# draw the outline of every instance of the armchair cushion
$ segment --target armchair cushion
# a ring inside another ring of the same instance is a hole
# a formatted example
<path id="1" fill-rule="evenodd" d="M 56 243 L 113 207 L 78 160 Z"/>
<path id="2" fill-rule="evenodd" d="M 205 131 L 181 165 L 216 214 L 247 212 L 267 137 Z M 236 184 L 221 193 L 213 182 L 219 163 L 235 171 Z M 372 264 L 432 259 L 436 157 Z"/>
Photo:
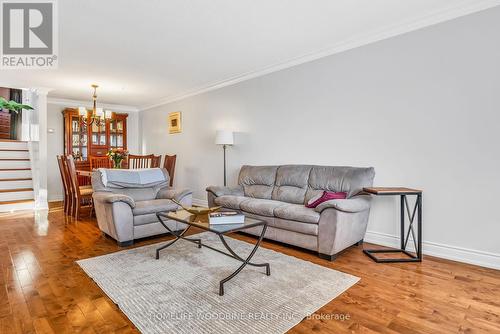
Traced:
<path id="1" fill-rule="evenodd" d="M 244 194 L 243 187 L 238 185 L 239 186 L 230 187 L 214 186 L 210 186 L 206 188 L 206 191 L 210 192 L 219 197 L 220 196 L 228 195 L 237 196 L 244 196 Z"/>
<path id="2" fill-rule="evenodd" d="M 135 207 L 131 210 L 134 216 L 147 214 L 160 212 L 165 211 L 173 211 L 177 210 L 179 206 L 169 199 L 152 199 L 154 200 L 137 201 Z"/>
<path id="3" fill-rule="evenodd" d="M 117 202 L 123 202 L 129 205 L 132 209 L 135 207 L 136 203 L 132 198 L 128 196 L 123 194 L 119 194 L 108 192 L 94 192 L 93 195 L 93 199 L 98 202 L 107 203 L 111 204 Z"/>
<path id="4" fill-rule="evenodd" d="M 101 173 L 102 181 L 105 187 L 114 188 L 146 188 L 168 184 L 169 178 L 167 171 L 159 168 L 133 169 L 112 169 L 100 168 L 99 171 Z"/>
<path id="5" fill-rule="evenodd" d="M 362 196 L 358 196 L 348 199 L 332 200 L 324 202 L 318 205 L 315 209 L 315 211 L 320 212 L 328 208 L 333 208 L 340 211 L 353 213 L 365 211 L 370 209 L 370 203 L 371 197 L 363 195 Z"/>
<path id="6" fill-rule="evenodd" d="M 168 200 L 174 199 L 179 202 L 186 196 L 193 194 L 191 193 L 193 192 L 188 189 L 174 189 L 169 187 L 165 187 L 165 188 L 160 189 L 156 197 L 158 199 L 170 199 Z"/>
<path id="7" fill-rule="evenodd" d="M 131 197 L 134 201 L 138 201 L 155 199 L 159 190 L 165 186 L 159 185 L 148 187 L 127 187 L 119 188 L 107 187 L 103 184 L 100 170 L 94 170 L 92 174 L 92 187 L 94 192 L 105 192 L 109 193 L 122 194 Z"/>

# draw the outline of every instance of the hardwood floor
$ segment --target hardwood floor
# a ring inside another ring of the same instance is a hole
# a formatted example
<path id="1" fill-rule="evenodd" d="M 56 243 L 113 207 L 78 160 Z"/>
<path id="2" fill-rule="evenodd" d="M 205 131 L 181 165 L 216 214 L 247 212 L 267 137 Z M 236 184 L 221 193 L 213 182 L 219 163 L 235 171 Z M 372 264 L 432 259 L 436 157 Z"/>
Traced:
<path id="1" fill-rule="evenodd" d="M 349 249 L 334 262 L 319 259 L 315 254 L 271 242 L 264 242 L 263 246 L 325 266 L 361 277 L 360 282 L 321 309 L 313 317 L 304 320 L 292 329 L 289 333 L 500 333 L 500 271 L 493 270 L 425 256 L 422 264 L 376 264 L 363 254 L 360 247 Z M 49 214 L 20 213 L 0 215 L 0 333 L 136 333 L 134 326 L 90 278 L 89 279 L 74 261 L 120 250 L 116 243 L 100 234 L 94 219 L 75 220 L 64 216 L 60 205 L 51 207 Z M 164 237 L 139 242 L 135 247 L 168 239 Z M 237 238 L 244 240 L 251 238 L 237 234 Z"/>

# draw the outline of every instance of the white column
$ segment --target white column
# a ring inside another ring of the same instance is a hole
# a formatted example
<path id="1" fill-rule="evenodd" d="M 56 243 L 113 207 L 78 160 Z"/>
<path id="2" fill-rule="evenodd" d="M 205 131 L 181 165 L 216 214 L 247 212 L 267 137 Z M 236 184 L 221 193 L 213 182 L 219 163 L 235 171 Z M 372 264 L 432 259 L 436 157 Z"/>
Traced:
<path id="1" fill-rule="evenodd" d="M 37 88 L 31 91 L 36 95 L 33 117 L 31 127 L 31 140 L 30 145 L 32 153 L 32 166 L 35 197 L 35 209 L 48 209 L 47 190 L 47 175 L 48 171 L 47 166 L 47 147 L 48 143 L 47 132 L 47 95 L 50 89 L 44 88 Z M 36 120 L 38 124 L 34 124 Z"/>
<path id="2" fill-rule="evenodd" d="M 34 111 L 22 109 L 21 114 L 21 129 L 20 140 L 25 141 L 31 141 L 31 125 L 32 121 L 31 120 L 33 116 Z M 23 99 L 22 103 L 27 105 L 34 106 L 35 98 L 33 97 L 34 93 L 31 89 L 23 89 L 22 94 L 22 99 Z"/>

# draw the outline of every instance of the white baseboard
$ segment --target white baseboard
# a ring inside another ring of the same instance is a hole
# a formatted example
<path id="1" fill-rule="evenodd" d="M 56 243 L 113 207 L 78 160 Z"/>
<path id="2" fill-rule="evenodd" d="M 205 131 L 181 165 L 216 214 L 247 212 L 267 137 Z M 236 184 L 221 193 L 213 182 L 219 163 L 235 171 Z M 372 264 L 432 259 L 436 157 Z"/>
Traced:
<path id="1" fill-rule="evenodd" d="M 58 202 L 63 201 L 64 197 L 61 195 L 59 196 L 50 196 L 50 199 L 49 197 L 48 202 Z"/>
<path id="2" fill-rule="evenodd" d="M 422 249 L 424 255 L 429 255 L 437 257 L 476 265 L 496 269 L 500 269 L 500 254 L 491 253 L 487 252 L 470 249 L 443 244 L 423 241 L 423 245 Z M 399 248 L 400 244 L 400 238 L 397 236 L 387 234 L 368 230 L 363 241 L 383 246 Z M 412 239 L 409 239 L 408 244 L 410 250 L 414 249 Z"/>
<path id="3" fill-rule="evenodd" d="M 423 241 L 423 254 L 460 262 L 496 269 L 500 269 L 500 254 L 486 252 L 431 242 Z M 364 241 L 382 246 L 398 248 L 400 244 L 399 236 L 396 236 L 373 231 L 367 231 Z M 193 198 L 193 205 L 204 206 L 208 206 L 207 200 L 197 199 Z M 412 238 L 408 242 L 408 250 L 414 250 Z"/>

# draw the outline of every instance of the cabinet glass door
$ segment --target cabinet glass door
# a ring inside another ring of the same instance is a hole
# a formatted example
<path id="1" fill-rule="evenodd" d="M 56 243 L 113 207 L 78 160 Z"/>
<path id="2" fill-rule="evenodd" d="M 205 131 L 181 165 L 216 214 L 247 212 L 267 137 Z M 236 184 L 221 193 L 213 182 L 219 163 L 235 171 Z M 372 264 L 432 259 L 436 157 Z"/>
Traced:
<path id="1" fill-rule="evenodd" d="M 98 125 L 94 123 L 92 125 L 92 145 L 99 146 L 105 146 L 106 144 L 106 126 L 105 122 L 103 122 L 99 125 Z"/>
<path id="2" fill-rule="evenodd" d="M 123 148 L 124 146 L 124 121 L 119 119 L 115 119 L 110 121 L 110 144 L 111 148 Z"/>
<path id="3" fill-rule="evenodd" d="M 72 143 L 72 153 L 73 157 L 77 160 L 86 160 L 88 155 L 88 146 L 87 139 L 88 135 L 87 132 L 87 128 L 85 124 L 81 124 L 78 116 L 71 116 L 71 123 L 72 131 L 71 130 L 72 137 L 71 139 Z"/>

